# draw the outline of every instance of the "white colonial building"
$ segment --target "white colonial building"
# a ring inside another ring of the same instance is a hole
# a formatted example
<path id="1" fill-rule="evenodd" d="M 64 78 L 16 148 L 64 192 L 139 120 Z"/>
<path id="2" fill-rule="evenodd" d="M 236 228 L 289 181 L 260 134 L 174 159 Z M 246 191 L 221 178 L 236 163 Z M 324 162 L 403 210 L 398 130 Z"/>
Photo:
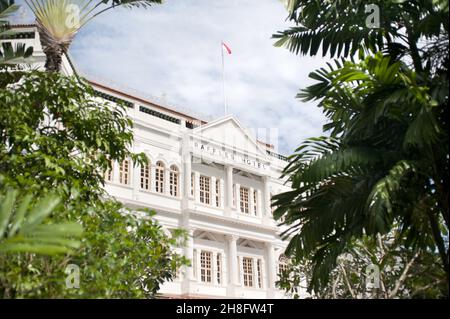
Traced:
<path id="1" fill-rule="evenodd" d="M 114 102 L 120 101 L 128 105 L 128 113 L 134 123 L 134 152 L 143 152 L 150 158 L 150 163 L 144 167 L 135 166 L 130 160 L 113 164 L 113 170 L 106 173 L 108 193 L 132 208 L 148 208 L 157 211 L 156 219 L 168 230 L 182 228 L 188 231 L 189 239 L 182 253 L 192 261 L 192 266 L 184 268 L 174 281 L 165 283 L 160 292 L 167 297 L 206 298 L 281 298 L 285 295 L 275 287 L 279 271 L 284 265 L 283 254 L 286 244 L 279 237 L 281 230 L 273 219 L 270 201 L 272 195 L 289 189 L 279 177 L 286 163 L 285 159 L 274 152 L 272 146 L 260 142 L 231 115 L 211 121 L 206 121 L 135 94 L 126 93 L 103 84 L 91 81 L 92 85 L 101 98 Z M 45 56 L 42 51 L 38 34 L 33 25 L 20 25 L 15 40 L 33 46 L 36 65 L 43 66 Z M 70 60 L 64 56 L 63 73 L 70 75 L 76 72 Z"/>

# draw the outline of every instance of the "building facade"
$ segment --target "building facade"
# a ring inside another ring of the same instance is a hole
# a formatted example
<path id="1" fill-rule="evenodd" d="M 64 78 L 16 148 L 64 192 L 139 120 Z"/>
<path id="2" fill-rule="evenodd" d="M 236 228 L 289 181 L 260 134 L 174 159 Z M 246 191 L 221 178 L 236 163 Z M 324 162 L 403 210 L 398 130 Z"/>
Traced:
<path id="1" fill-rule="evenodd" d="M 113 169 L 105 174 L 107 192 L 131 208 L 148 208 L 157 212 L 156 217 L 170 236 L 170 230 L 184 228 L 189 234 L 187 244 L 180 252 L 191 260 L 191 266 L 182 269 L 175 280 L 164 284 L 160 292 L 167 297 L 208 298 L 282 298 L 286 296 L 275 287 L 279 272 L 285 265 L 283 254 L 286 244 L 279 237 L 281 230 L 272 217 L 270 202 L 271 196 L 290 189 L 280 178 L 281 172 L 286 164 L 285 158 L 273 152 L 273 147 L 260 142 L 231 115 L 211 121 L 206 121 L 147 99 L 92 81 L 91 83 L 99 97 L 114 103 L 120 101 L 124 103 L 134 124 L 134 137 L 133 152 L 144 152 L 151 161 L 144 167 L 136 166 L 128 159 L 120 163 L 113 163 Z M 45 58 L 40 45 L 39 35 L 32 25 L 16 26 L 19 32 L 18 41 L 34 47 L 34 62 L 36 66 L 43 66 Z M 69 76 L 76 72 L 68 57 L 63 58 L 63 72 Z"/>

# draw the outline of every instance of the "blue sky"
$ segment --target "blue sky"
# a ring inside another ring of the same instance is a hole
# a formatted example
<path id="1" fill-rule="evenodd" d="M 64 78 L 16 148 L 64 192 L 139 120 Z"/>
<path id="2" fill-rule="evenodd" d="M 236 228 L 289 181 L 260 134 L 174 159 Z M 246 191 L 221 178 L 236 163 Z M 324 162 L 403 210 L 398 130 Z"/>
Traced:
<path id="1" fill-rule="evenodd" d="M 274 48 L 271 35 L 277 31 L 283 30 L 289 25 L 285 20 L 287 13 L 280 0 L 166 0 L 165 4 L 147 9 L 114 9 L 94 20 L 78 34 L 69 52 L 82 74 L 89 78 L 105 82 L 126 90 L 130 88 L 151 96 L 162 98 L 170 104 L 215 118 L 223 116 L 223 101 L 221 75 L 221 40 L 225 41 L 233 51 L 232 55 L 225 56 L 226 72 L 226 87 L 229 112 L 235 115 L 243 125 L 253 130 L 262 129 L 278 129 L 278 137 L 270 142 L 278 145 L 278 151 L 289 155 L 304 138 L 320 135 L 325 120 L 320 109 L 313 103 L 304 103 L 294 98 L 299 90 L 313 83 L 308 77 L 308 73 L 325 64 L 325 60 L 321 58 L 299 57 L 282 48 Z M 24 22 L 31 22 L 34 18 L 29 12 L 17 18 Z"/>

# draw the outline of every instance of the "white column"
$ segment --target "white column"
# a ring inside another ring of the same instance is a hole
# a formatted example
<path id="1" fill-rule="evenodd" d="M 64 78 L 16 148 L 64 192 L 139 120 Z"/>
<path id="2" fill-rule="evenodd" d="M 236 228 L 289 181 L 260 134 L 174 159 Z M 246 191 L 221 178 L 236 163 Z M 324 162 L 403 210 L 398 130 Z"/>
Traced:
<path id="1" fill-rule="evenodd" d="M 267 279 L 268 297 L 272 299 L 275 291 L 275 282 L 277 281 L 275 255 L 274 247 L 272 243 L 265 243 L 266 252 L 267 264 L 266 262 L 267 268 Z"/>
<path id="2" fill-rule="evenodd" d="M 116 161 L 113 161 L 113 171 L 112 169 L 113 173 L 113 183 L 119 183 L 119 167 L 120 163 Z"/>
<path id="3" fill-rule="evenodd" d="M 226 213 L 230 216 L 233 204 L 233 167 L 231 166 L 226 166 L 226 188 L 225 192 L 226 200 L 226 206 L 225 204 Z"/>
<path id="4" fill-rule="evenodd" d="M 191 187 L 191 175 L 192 171 L 191 162 L 191 158 L 190 154 L 184 157 L 184 175 L 183 182 L 184 180 L 183 186 L 184 184 L 184 190 L 183 195 L 185 198 L 189 198 L 190 197 Z"/>
<path id="5" fill-rule="evenodd" d="M 132 180 L 133 194 L 133 199 L 135 200 L 139 200 L 139 191 L 141 187 L 140 183 L 141 167 L 140 165 L 135 165 L 137 166 L 132 166 L 132 177 L 131 175 Z"/>
<path id="6" fill-rule="evenodd" d="M 170 195 L 170 168 L 168 167 L 167 166 L 164 170 L 164 192 L 166 195 Z"/>
<path id="7" fill-rule="evenodd" d="M 182 199 L 184 196 L 184 171 L 179 171 L 178 174 L 178 192 L 176 197 L 180 199 Z"/>
<path id="8" fill-rule="evenodd" d="M 152 165 L 150 167 L 150 190 L 153 192 L 155 192 L 155 183 L 156 181 L 155 166 L 153 162 Z"/>
<path id="9" fill-rule="evenodd" d="M 200 173 L 198 172 L 194 172 L 194 192 L 195 202 L 200 202 Z"/>
<path id="10" fill-rule="evenodd" d="M 190 293 L 190 283 L 195 280 L 194 279 L 193 265 L 194 265 L 193 259 L 194 257 L 194 230 L 192 229 L 188 229 L 188 237 L 184 248 L 183 249 L 183 254 L 186 258 L 190 260 L 191 264 L 191 266 L 185 266 L 183 267 L 183 271 L 182 292 L 186 294 Z"/>
<path id="11" fill-rule="evenodd" d="M 211 205 L 214 207 L 216 207 L 216 177 L 212 176 L 211 179 Z"/>
<path id="12" fill-rule="evenodd" d="M 237 244 L 238 236 L 231 235 L 227 236 L 228 242 L 228 264 L 227 268 L 228 276 L 228 293 L 227 291 L 228 296 L 234 296 L 235 292 L 235 288 L 239 285 L 238 276 L 237 251 Z"/>
<path id="13" fill-rule="evenodd" d="M 254 190 L 255 189 L 251 188 L 249 190 L 249 215 L 254 216 L 255 216 L 254 209 L 255 208 L 254 201 Z"/>
<path id="14" fill-rule="evenodd" d="M 197 276 L 196 280 L 199 282 L 201 281 L 200 264 L 200 258 L 201 250 L 199 249 L 196 250 L 196 255 L 193 257 L 196 258 L 196 270 Z"/>
<path id="15" fill-rule="evenodd" d="M 241 184 L 237 183 L 235 185 L 236 195 L 235 193 L 236 199 L 236 206 L 235 208 L 237 212 L 241 212 L 240 201 L 240 185 Z"/>

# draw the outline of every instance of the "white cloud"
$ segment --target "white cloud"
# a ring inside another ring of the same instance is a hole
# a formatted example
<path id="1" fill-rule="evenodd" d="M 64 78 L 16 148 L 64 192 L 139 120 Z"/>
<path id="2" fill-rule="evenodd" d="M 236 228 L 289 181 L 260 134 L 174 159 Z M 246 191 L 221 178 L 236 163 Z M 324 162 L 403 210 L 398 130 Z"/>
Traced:
<path id="1" fill-rule="evenodd" d="M 229 111 L 237 116 L 244 125 L 253 128 L 279 128 L 279 151 L 290 154 L 305 137 L 320 135 L 324 119 L 319 109 L 310 103 L 303 103 L 295 99 L 298 90 L 312 83 L 308 76 L 309 72 L 323 65 L 325 60 L 318 58 L 298 57 L 284 49 L 274 47 L 271 35 L 287 27 L 285 20 L 287 13 L 279 0 L 167 0 L 165 4 L 147 9 L 115 9 L 99 17 L 79 33 L 71 49 L 71 53 L 83 73 L 124 85 L 155 96 L 165 95 L 170 103 L 186 107 L 194 111 L 216 117 L 223 115 L 223 103 L 221 73 L 221 40 L 227 41 L 233 51 L 232 56 L 226 56 L 226 82 Z"/>

